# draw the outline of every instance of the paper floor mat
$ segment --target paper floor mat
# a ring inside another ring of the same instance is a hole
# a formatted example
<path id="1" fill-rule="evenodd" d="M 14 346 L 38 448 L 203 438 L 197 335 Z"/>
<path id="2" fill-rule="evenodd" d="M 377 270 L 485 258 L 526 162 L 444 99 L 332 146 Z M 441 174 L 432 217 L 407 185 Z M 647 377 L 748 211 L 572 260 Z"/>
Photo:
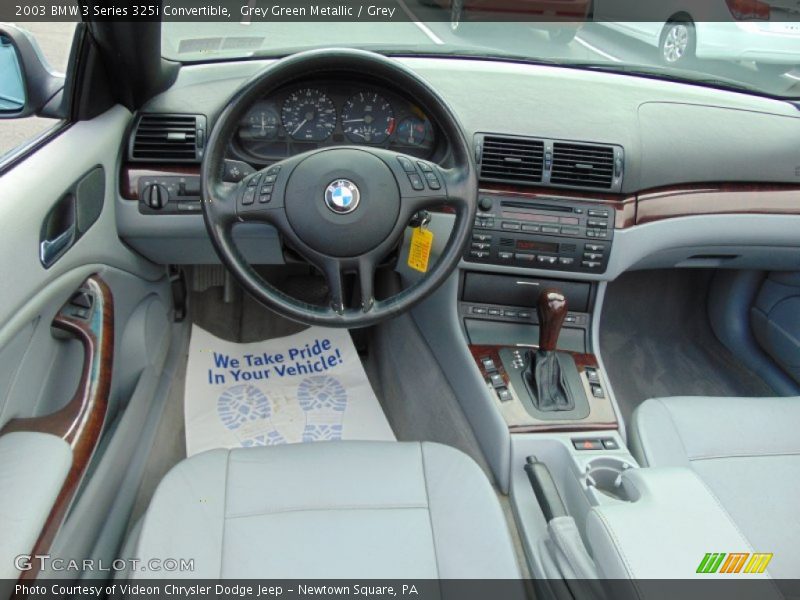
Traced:
<path id="1" fill-rule="evenodd" d="M 396 440 L 373 391 L 348 332 L 344 330 L 313 327 L 292 336 L 245 344 L 225 341 L 194 325 L 191 338 L 184 399 L 187 452 L 189 456 L 214 448 L 228 448 L 332 440 Z"/>

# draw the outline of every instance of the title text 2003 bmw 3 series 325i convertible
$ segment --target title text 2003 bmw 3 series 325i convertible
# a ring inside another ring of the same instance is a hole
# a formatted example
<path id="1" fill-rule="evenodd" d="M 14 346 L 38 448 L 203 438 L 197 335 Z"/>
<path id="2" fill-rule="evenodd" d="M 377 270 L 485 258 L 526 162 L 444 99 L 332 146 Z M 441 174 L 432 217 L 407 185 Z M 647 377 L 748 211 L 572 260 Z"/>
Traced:
<path id="1" fill-rule="evenodd" d="M 795 501 L 800 462 L 800 7 L 791 3 L 731 0 L 701 4 L 601 2 L 446 3 L 387 0 L 385 17 L 348 3 L 353 16 L 276 16 L 259 0 L 191 19 L 150 16 L 60 21 L 32 15 L 0 24 L 0 282 L 0 576 L 16 597 L 67 596 L 75 589 L 107 596 L 223 596 L 524 597 L 594 599 L 680 596 L 791 597 L 798 592 L 800 523 Z"/>

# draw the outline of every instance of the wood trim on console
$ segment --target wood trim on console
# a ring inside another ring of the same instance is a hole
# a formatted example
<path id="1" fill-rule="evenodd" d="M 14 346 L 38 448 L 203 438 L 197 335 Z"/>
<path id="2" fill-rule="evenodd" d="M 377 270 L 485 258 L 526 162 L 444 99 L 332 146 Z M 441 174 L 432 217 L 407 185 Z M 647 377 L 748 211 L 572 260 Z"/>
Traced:
<path id="1" fill-rule="evenodd" d="M 200 167 L 192 165 L 168 165 L 154 164 L 150 166 L 130 165 L 123 165 L 120 178 L 120 191 L 122 198 L 130 200 L 139 200 L 139 195 L 138 188 L 140 179 L 145 177 L 200 176 Z"/>
<path id="2" fill-rule="evenodd" d="M 800 215 L 800 186 L 791 184 L 745 183 L 720 183 L 714 184 L 659 188 L 642 192 L 638 195 L 636 224 L 642 224 L 675 217 L 720 214 L 787 214 Z"/>
<path id="3" fill-rule="evenodd" d="M 12 419 L 0 430 L 0 434 L 23 431 L 45 433 L 61 437 L 72 447 L 72 464 L 63 485 L 31 554 L 36 555 L 47 554 L 72 502 L 100 439 L 106 414 L 111 384 L 114 348 L 114 314 L 112 294 L 107 284 L 96 274 L 86 280 L 80 288 L 90 292 L 94 298 L 93 307 L 88 319 L 82 319 L 70 314 L 69 304 L 64 307 L 54 319 L 52 326 L 73 336 L 83 344 L 84 362 L 79 385 L 74 395 L 66 406 L 54 413 L 39 417 Z M 30 570 L 21 572 L 20 580 L 34 581 L 38 574 L 37 562 L 33 562 Z"/>
<path id="4" fill-rule="evenodd" d="M 556 199 L 587 204 L 604 204 L 616 210 L 615 221 L 615 228 L 620 229 L 632 226 L 636 223 L 636 195 L 611 194 L 600 192 L 589 192 L 541 187 L 520 187 L 516 186 L 492 184 L 481 188 L 479 193 L 500 194 L 533 201 L 538 200 Z"/>
<path id="5" fill-rule="evenodd" d="M 616 210 L 615 229 L 624 229 L 638 225 L 676 217 L 722 214 L 777 214 L 800 215 L 800 186 L 795 184 L 753 183 L 713 183 L 709 184 L 690 184 L 645 190 L 635 194 L 620 194 L 539 187 L 528 187 L 498 184 L 493 184 L 482 186 L 479 193 L 507 195 L 529 200 L 561 199 L 573 202 L 592 204 L 605 204 Z M 170 176 L 196 176 L 200 174 L 199 166 L 155 164 L 147 166 L 123 165 L 121 172 L 120 189 L 123 199 L 138 200 L 138 184 L 141 177 Z M 435 212 L 453 212 L 443 207 Z"/>
<path id="6" fill-rule="evenodd" d="M 597 399 L 592 396 L 585 381 L 584 382 L 590 405 L 590 413 L 585 419 L 564 421 L 537 421 L 529 415 L 516 397 L 506 403 L 496 400 L 511 433 L 552 432 L 575 432 L 605 430 L 616 430 L 619 426 L 609 397 Z M 505 370 L 500 354 L 501 349 L 528 350 L 536 347 L 492 345 L 480 345 L 470 344 L 469 349 L 484 380 L 489 380 L 489 374 L 483 366 L 482 359 L 487 357 L 492 359 L 507 388 L 512 389 L 509 376 Z M 573 357 L 581 379 L 585 379 L 584 374 L 587 368 L 594 368 L 601 372 L 596 357 L 592 354 L 568 352 Z M 603 381 L 603 386 L 607 393 L 608 385 Z"/>

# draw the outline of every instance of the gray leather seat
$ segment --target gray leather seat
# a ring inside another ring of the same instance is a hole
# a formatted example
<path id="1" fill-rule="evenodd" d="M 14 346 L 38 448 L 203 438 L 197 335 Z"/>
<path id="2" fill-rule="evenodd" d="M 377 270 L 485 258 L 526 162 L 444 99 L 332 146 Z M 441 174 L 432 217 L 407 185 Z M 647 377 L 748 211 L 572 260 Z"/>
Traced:
<path id="1" fill-rule="evenodd" d="M 194 558 L 193 572 L 138 571 L 135 577 L 262 578 L 516 578 L 520 576 L 507 525 L 496 496 L 484 473 L 469 457 L 454 448 L 432 443 L 333 442 L 228 450 L 214 450 L 185 459 L 163 477 L 144 519 L 133 556 L 142 558 Z"/>
<path id="2" fill-rule="evenodd" d="M 774 556 L 767 569 L 774 578 L 800 578 L 800 556 L 794 548 L 800 535 L 797 501 L 800 478 L 800 397 L 753 398 L 672 397 L 647 400 L 634 412 L 631 436 L 631 451 L 643 466 L 683 466 L 692 468 L 713 492 L 756 552 L 773 552 Z"/>

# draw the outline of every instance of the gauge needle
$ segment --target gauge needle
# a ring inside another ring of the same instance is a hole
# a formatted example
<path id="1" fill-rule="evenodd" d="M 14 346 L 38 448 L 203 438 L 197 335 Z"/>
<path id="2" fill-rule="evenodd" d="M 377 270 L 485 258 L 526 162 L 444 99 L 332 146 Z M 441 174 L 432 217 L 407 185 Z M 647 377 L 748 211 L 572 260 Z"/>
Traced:
<path id="1" fill-rule="evenodd" d="M 345 120 L 342 122 L 346 123 L 363 122 L 366 120 L 363 118 L 359 119 L 353 119 Z"/>
<path id="2" fill-rule="evenodd" d="M 292 133 L 292 135 L 294 135 L 307 123 L 308 119 L 304 119 Z"/>

